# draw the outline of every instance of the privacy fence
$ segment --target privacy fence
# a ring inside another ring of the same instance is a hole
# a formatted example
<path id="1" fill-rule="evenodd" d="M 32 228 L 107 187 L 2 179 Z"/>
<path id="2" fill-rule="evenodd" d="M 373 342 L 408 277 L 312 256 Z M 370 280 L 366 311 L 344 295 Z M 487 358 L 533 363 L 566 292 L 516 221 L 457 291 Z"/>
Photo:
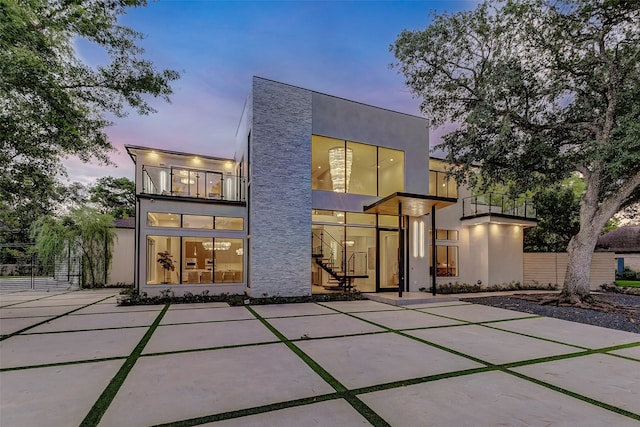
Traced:
<path id="1" fill-rule="evenodd" d="M 568 253 L 525 253 L 523 262 L 524 278 L 524 284 L 556 284 L 561 286 L 564 281 L 568 259 Z M 610 252 L 594 252 L 592 260 L 590 274 L 590 288 L 593 290 L 599 289 L 602 284 L 611 284 L 615 279 L 615 265 L 614 254 Z"/>

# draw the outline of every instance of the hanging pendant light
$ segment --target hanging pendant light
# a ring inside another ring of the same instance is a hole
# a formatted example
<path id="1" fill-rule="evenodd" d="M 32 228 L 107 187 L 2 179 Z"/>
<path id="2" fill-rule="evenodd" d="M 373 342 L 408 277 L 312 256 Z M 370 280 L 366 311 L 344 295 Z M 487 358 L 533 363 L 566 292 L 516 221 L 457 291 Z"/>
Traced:
<path id="1" fill-rule="evenodd" d="M 353 149 L 337 146 L 329 149 L 329 156 L 330 172 L 332 180 L 333 192 L 343 193 L 348 192 L 353 156 Z"/>

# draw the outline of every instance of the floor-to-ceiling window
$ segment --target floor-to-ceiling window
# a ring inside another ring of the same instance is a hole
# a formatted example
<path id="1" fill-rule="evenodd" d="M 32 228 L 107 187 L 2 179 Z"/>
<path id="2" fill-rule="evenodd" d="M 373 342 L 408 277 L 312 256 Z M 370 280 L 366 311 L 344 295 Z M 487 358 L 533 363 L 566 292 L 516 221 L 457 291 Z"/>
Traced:
<path id="1" fill-rule="evenodd" d="M 366 276 L 357 278 L 353 282 L 358 290 L 364 292 L 370 292 L 375 291 L 376 221 L 375 215 L 340 211 L 313 210 L 312 215 L 313 224 L 312 229 L 313 254 L 319 257 L 326 266 L 335 271 L 349 275 Z M 312 270 L 312 276 L 313 292 L 317 293 L 338 285 L 336 279 L 314 262 Z"/>
<path id="2" fill-rule="evenodd" d="M 312 189 L 344 193 L 385 197 L 392 193 L 404 190 L 404 151 L 392 149 L 366 144 L 314 135 L 312 135 Z"/>
<path id="3" fill-rule="evenodd" d="M 155 212 L 148 212 L 147 217 L 147 226 L 154 228 L 158 232 L 147 236 L 147 259 L 146 264 L 147 284 L 189 284 L 239 282 L 244 281 L 244 239 L 241 234 L 228 232 L 244 231 L 244 219 L 239 217 L 196 215 Z M 162 229 L 173 230 L 171 234 L 162 234 Z M 225 235 L 215 235 L 217 230 L 222 230 Z"/>

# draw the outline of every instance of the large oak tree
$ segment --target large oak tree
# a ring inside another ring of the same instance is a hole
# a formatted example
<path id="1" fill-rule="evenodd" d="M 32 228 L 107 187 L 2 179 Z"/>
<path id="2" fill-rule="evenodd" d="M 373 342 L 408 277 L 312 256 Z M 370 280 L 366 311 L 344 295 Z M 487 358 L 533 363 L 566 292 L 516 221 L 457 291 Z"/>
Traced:
<path id="1" fill-rule="evenodd" d="M 469 181 L 472 164 L 479 166 L 482 183 L 511 182 L 522 190 L 553 185 L 576 171 L 584 178 L 586 188 L 580 200 L 580 228 L 568 244 L 569 262 L 562 295 L 574 303 L 589 297 L 589 266 L 598 235 L 608 221 L 621 207 L 638 199 L 640 182 L 640 3 L 633 0 L 523 0 L 519 1 L 487 1 L 471 11 L 433 16 L 432 23 L 423 31 L 403 31 L 391 48 L 412 92 L 422 98 L 421 109 L 436 127 L 444 123 L 459 123 L 459 128 L 445 137 L 442 147 L 448 154 L 448 160 L 457 165 L 452 172 L 459 181 Z"/>
<path id="2" fill-rule="evenodd" d="M 119 23 L 119 19 L 129 7 L 146 6 L 145 0 L 0 0 L 0 241 L 26 241 L 31 223 L 39 216 L 51 212 L 60 199 L 58 178 L 66 173 L 61 160 L 73 155 L 85 161 L 108 162 L 108 154 L 113 148 L 104 130 L 110 124 L 108 116 L 122 117 L 130 111 L 146 114 L 154 111 L 149 102 L 154 97 L 168 101 L 172 91 L 170 84 L 180 76 L 173 70 L 157 70 L 150 61 L 142 57 L 143 51 L 139 44 L 142 34 Z M 92 44 L 102 50 L 105 59 L 101 65 L 91 65 L 83 61 L 75 48 L 80 42 Z"/>

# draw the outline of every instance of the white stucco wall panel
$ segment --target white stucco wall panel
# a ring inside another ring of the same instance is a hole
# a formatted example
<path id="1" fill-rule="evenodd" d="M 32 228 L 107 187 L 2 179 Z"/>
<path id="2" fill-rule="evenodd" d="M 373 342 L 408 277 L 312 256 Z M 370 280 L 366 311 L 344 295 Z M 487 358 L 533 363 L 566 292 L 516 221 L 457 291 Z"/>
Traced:
<path id="1" fill-rule="evenodd" d="M 114 244 L 113 257 L 109 271 L 107 284 L 133 284 L 135 275 L 135 230 L 126 228 L 115 228 L 116 240 Z"/>

